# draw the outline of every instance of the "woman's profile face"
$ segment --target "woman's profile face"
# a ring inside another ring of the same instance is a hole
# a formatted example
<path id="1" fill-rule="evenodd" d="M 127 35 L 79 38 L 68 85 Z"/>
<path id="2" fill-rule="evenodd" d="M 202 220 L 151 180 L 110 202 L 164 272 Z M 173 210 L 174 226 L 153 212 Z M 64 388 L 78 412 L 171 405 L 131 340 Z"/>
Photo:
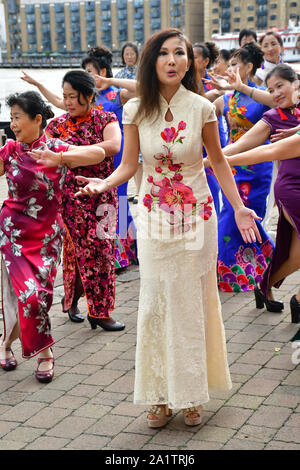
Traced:
<path id="1" fill-rule="evenodd" d="M 135 65 L 137 60 L 137 56 L 135 50 L 130 46 L 126 46 L 126 47 L 124 50 L 123 57 L 125 64 L 126 65 L 130 67 L 134 66 Z"/>
<path id="2" fill-rule="evenodd" d="M 216 74 L 217 74 L 221 75 L 225 73 L 228 67 L 228 61 L 227 61 L 220 55 L 219 55 L 214 64 L 213 68 L 213 72 Z"/>
<path id="3" fill-rule="evenodd" d="M 195 47 L 193 48 L 194 56 L 194 60 L 196 71 L 202 75 L 206 74 L 205 73 L 205 70 L 208 65 L 209 61 L 209 58 L 204 58 L 203 54 L 202 53 L 202 49 L 199 47 Z"/>
<path id="4" fill-rule="evenodd" d="M 99 69 L 91 62 L 90 62 L 85 65 L 85 71 L 90 74 L 93 75 L 99 75 L 105 77 L 107 76 L 107 72 L 106 68 L 103 68 Z"/>
<path id="5" fill-rule="evenodd" d="M 176 36 L 168 38 L 162 45 L 156 60 L 156 72 L 159 83 L 164 86 L 170 86 L 172 87 L 180 85 L 190 65 L 190 61 L 187 54 L 187 48 L 184 39 Z"/>
<path id="6" fill-rule="evenodd" d="M 91 104 L 91 97 L 86 98 L 78 91 L 73 88 L 70 83 L 64 81 L 63 88 L 63 97 L 65 106 L 67 111 L 71 117 L 80 117 L 85 115 L 89 111 Z"/>
<path id="7" fill-rule="evenodd" d="M 20 142 L 29 144 L 33 142 L 41 132 L 40 130 L 41 122 L 41 115 L 37 115 L 33 120 L 19 105 L 16 104 L 11 107 L 10 118 L 10 127 L 12 131 L 15 135 L 17 141 Z"/>
<path id="8" fill-rule="evenodd" d="M 247 64 L 245 64 L 241 61 L 240 61 L 238 57 L 231 57 L 229 61 L 228 72 L 232 71 L 236 73 L 238 68 L 242 82 L 243 81 L 244 82 L 248 77 L 248 69 Z"/>

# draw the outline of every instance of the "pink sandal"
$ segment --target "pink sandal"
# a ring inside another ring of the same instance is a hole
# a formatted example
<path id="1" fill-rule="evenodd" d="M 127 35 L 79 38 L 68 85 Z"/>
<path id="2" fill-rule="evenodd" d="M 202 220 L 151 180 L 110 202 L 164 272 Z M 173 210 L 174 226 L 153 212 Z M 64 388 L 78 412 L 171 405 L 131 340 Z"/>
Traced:
<path id="1" fill-rule="evenodd" d="M 11 357 L 3 359 L 0 360 L 0 365 L 3 370 L 8 371 L 14 370 L 17 366 L 18 364 L 10 347 L 8 347 L 4 349 L 6 350 L 4 351 L 9 352 L 11 353 Z"/>
<path id="2" fill-rule="evenodd" d="M 54 362 L 55 362 L 53 357 L 48 357 L 50 358 L 38 358 L 38 367 L 35 373 L 35 376 L 38 381 L 42 383 L 47 383 L 51 382 L 54 376 Z M 39 370 L 39 365 L 43 362 L 52 362 L 52 368 L 48 370 L 42 371 Z"/>

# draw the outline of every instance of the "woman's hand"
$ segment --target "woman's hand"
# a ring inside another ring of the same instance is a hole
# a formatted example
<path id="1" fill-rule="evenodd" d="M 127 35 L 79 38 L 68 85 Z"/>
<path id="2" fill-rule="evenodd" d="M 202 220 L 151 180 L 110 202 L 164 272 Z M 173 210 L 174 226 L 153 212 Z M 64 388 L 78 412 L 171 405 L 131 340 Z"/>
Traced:
<path id="1" fill-rule="evenodd" d="M 76 176 L 76 179 L 78 183 L 86 183 L 86 186 L 80 188 L 78 192 L 74 194 L 76 195 L 74 196 L 91 195 L 98 194 L 109 190 L 108 184 L 106 181 L 99 178 L 88 178 L 81 176 Z"/>
<path id="2" fill-rule="evenodd" d="M 232 87 L 224 77 L 220 75 L 215 75 L 213 76 L 210 74 L 207 75 L 211 78 L 209 79 L 204 78 L 203 80 L 205 83 L 210 85 L 214 87 L 216 90 L 223 91 L 230 89 L 232 89 Z"/>
<path id="3" fill-rule="evenodd" d="M 41 142 L 41 144 L 43 148 L 43 150 L 39 149 L 34 149 L 27 153 L 39 164 L 44 165 L 50 167 L 54 167 L 63 164 L 62 161 L 61 155 L 60 153 L 56 153 L 48 149 L 47 145 L 43 142 Z"/>
<path id="4" fill-rule="evenodd" d="M 257 239 L 259 243 L 262 243 L 262 239 L 257 226 L 255 220 L 262 220 L 254 211 L 245 207 L 246 206 L 242 206 L 235 211 L 235 221 L 245 243 L 251 243 L 256 241 Z"/>
<path id="5" fill-rule="evenodd" d="M 225 73 L 226 76 L 231 89 L 240 90 L 241 86 L 242 88 L 243 83 L 241 79 L 239 71 L 239 67 L 238 66 L 235 72 L 232 70 L 227 70 Z"/>
<path id="6" fill-rule="evenodd" d="M 211 166 L 210 162 L 208 158 L 204 158 L 203 161 L 204 168 L 210 168 Z"/>
<path id="7" fill-rule="evenodd" d="M 271 135 L 270 140 L 271 143 L 273 143 L 291 136 L 295 134 L 300 130 L 299 126 L 297 126 L 297 127 L 289 129 L 276 129 L 275 133 Z"/>
<path id="8" fill-rule="evenodd" d="M 26 81 L 26 82 L 35 86 L 38 86 L 39 82 L 33 78 L 28 74 L 26 72 L 22 71 L 23 75 L 23 76 L 19 77 L 24 81 Z"/>
<path id="9" fill-rule="evenodd" d="M 95 80 L 97 89 L 100 91 L 104 90 L 110 87 L 111 85 L 110 80 L 109 78 L 94 74 L 93 76 Z"/>

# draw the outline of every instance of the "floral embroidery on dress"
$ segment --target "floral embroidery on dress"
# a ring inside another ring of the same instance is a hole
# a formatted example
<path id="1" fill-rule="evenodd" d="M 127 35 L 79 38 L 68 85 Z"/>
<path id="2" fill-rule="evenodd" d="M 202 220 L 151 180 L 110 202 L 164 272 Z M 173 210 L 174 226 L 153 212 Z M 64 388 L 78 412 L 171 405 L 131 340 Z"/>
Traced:
<path id="1" fill-rule="evenodd" d="M 251 290 L 253 290 L 256 284 L 262 282 L 263 274 L 271 260 L 273 247 L 268 238 L 260 247 L 262 253 L 258 253 L 256 246 L 240 246 L 235 254 L 236 264 L 229 267 L 224 264 L 221 260 L 218 260 L 218 266 L 217 270 L 218 282 L 221 291 L 226 292 L 241 292 Z M 230 237 L 223 236 L 224 241 L 228 243 L 230 241 Z"/>
<path id="2" fill-rule="evenodd" d="M 116 98 L 118 94 L 118 91 L 109 91 L 106 95 L 107 99 L 111 101 L 116 101 Z"/>
<path id="3" fill-rule="evenodd" d="M 194 195 L 192 188 L 183 183 L 183 167 L 184 163 L 175 163 L 173 148 L 176 144 L 182 144 L 185 137 L 179 133 L 187 128 L 185 121 L 180 121 L 176 129 L 175 127 L 166 128 L 160 133 L 161 137 L 166 144 L 163 144 L 163 151 L 154 155 L 154 158 L 158 161 L 154 171 L 161 177 L 157 179 L 150 174 L 147 178 L 147 182 L 151 184 L 151 188 L 150 193 L 145 194 L 143 201 L 144 206 L 148 208 L 148 212 L 155 210 L 157 205 L 162 210 L 170 214 L 169 223 L 173 226 L 174 230 L 184 232 L 190 229 L 193 221 L 192 218 L 198 215 L 204 220 L 208 220 L 212 214 L 212 206 L 213 198 L 209 195 L 206 203 L 199 203 Z"/>

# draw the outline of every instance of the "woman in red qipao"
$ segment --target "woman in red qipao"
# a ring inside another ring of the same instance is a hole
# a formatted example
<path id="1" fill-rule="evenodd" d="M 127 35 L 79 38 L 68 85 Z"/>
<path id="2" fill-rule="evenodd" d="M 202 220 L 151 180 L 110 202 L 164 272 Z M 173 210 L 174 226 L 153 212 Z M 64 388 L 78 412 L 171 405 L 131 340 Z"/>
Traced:
<path id="1" fill-rule="evenodd" d="M 107 157 L 99 164 L 68 171 L 64 187 L 62 203 L 62 214 L 66 230 L 63 247 L 63 269 L 65 296 L 63 300 L 63 310 L 68 312 L 71 321 L 78 322 L 85 320 L 77 306 L 80 297 L 85 294 L 88 306 L 88 319 L 93 329 L 99 326 L 106 330 L 117 331 L 125 328 L 124 324 L 113 319 L 110 314 L 114 307 L 115 297 L 115 243 L 118 202 L 117 189 L 112 189 L 91 199 L 86 196 L 82 201 L 74 196 L 79 190 L 79 185 L 76 180 L 76 175 L 81 174 L 87 177 L 107 177 L 114 171 L 114 164 L 113 155 L 119 151 L 121 143 L 121 133 L 115 113 L 100 110 L 94 106 L 96 88 L 94 78 L 85 71 L 75 70 L 66 73 L 63 79 L 63 91 L 64 103 L 67 113 L 51 121 L 45 132 L 50 136 L 60 139 L 70 144 L 80 146 L 88 144 L 104 148 Z"/>
<path id="2" fill-rule="evenodd" d="M 0 175 L 6 174 L 8 186 L 8 198 L 4 201 L 0 214 L 0 240 L 3 314 L 4 322 L 4 333 L 1 338 L 0 347 L 0 364 L 3 370 L 9 371 L 17 368 L 17 362 L 11 349 L 12 342 L 20 337 L 23 357 L 28 358 L 39 355 L 36 377 L 40 382 L 50 382 L 53 377 L 54 360 L 51 347 L 54 343 L 52 336 L 48 312 L 52 304 L 54 284 L 62 246 L 63 224 L 59 211 L 63 186 L 67 169 L 66 165 L 71 167 L 94 164 L 105 158 L 105 151 L 99 147 L 92 146 L 82 147 L 71 146 L 57 139 L 47 139 L 43 131 L 47 124 L 46 120 L 54 116 L 50 107 L 45 104 L 37 92 L 29 92 L 12 95 L 6 101 L 11 110 L 11 128 L 16 137 L 16 141 L 10 140 L 0 150 Z"/>

